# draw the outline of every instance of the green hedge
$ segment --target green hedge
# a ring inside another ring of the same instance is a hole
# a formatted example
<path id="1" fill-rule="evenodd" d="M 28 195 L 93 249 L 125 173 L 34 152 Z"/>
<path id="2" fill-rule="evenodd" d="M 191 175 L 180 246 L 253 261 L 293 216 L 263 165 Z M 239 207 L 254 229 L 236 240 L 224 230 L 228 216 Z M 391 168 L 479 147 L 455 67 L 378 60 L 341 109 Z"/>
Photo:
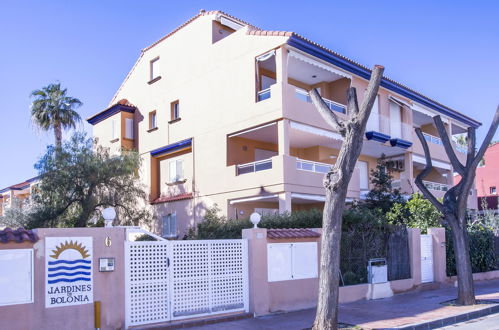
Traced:
<path id="1" fill-rule="evenodd" d="M 241 238 L 242 230 L 254 226 L 248 219 L 230 219 L 218 216 L 219 209 L 215 207 L 208 210 L 203 221 L 197 225 L 197 230 L 191 228 L 184 239 L 237 239 Z M 322 228 L 322 212 L 318 210 L 314 209 L 313 210 L 301 211 L 276 215 L 263 216 L 258 226 L 261 228 Z"/>
<path id="2" fill-rule="evenodd" d="M 493 231 L 479 224 L 476 224 L 468 227 L 468 235 L 470 250 L 470 255 L 473 273 L 485 272 L 497 269 L 496 258 L 494 244 L 494 235 Z M 456 269 L 454 248 L 453 247 L 453 238 L 449 228 L 446 228 L 446 264 L 447 276 L 453 276 L 457 274 Z"/>

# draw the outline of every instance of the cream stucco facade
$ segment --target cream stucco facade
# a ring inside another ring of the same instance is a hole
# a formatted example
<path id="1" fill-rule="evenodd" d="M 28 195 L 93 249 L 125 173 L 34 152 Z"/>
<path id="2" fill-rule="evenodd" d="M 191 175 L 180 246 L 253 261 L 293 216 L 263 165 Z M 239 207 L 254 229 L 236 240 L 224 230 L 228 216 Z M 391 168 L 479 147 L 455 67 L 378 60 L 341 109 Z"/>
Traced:
<path id="1" fill-rule="evenodd" d="M 149 191 L 151 207 L 157 220 L 157 230 L 168 236 L 181 238 L 190 226 L 201 220 L 206 209 L 216 203 L 229 218 L 248 217 L 253 212 L 283 212 L 322 206 L 324 198 L 323 176 L 328 164 L 333 164 L 341 144 L 341 136 L 327 125 L 309 101 L 307 90 L 317 87 L 331 109 L 344 117 L 347 88 L 356 87 L 360 103 L 368 81 L 368 69 L 291 32 L 264 31 L 219 11 L 201 13 L 162 39 L 142 51 L 138 60 L 113 98 L 109 108 L 88 119 L 100 144 L 116 152 L 122 147 L 136 149 L 142 156 L 141 179 Z M 417 93 L 404 86 L 385 78 L 369 123 L 363 150 L 349 187 L 348 200 L 360 199 L 369 188 L 368 176 L 380 155 L 385 154 L 398 169 L 394 174 L 396 183 L 406 194 L 417 190 L 412 180 L 425 165 L 422 148 L 413 131 L 417 125 L 427 134 L 435 168 L 428 180 L 433 191 L 440 197 L 453 182 L 452 167 L 435 132 L 431 117 L 440 113 L 451 134 L 463 133 L 468 126 L 480 126 L 478 122 Z M 460 150 L 455 152 L 462 161 L 467 156 Z M 378 141 L 384 137 L 390 139 L 383 143 Z M 176 221 L 174 230 L 168 222 Z"/>

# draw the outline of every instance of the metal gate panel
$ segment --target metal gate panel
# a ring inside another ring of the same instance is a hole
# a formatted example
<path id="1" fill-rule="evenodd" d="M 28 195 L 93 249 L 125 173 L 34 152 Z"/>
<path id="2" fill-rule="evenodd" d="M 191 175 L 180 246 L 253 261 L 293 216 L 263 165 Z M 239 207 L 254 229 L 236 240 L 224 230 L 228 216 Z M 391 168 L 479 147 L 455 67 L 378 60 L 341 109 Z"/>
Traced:
<path id="1" fill-rule="evenodd" d="M 434 282 L 433 261 L 433 239 L 432 235 L 421 235 L 421 279 L 422 283 Z"/>
<path id="2" fill-rule="evenodd" d="M 222 313 L 248 310 L 247 244 L 247 240 L 218 240 L 206 241 L 201 240 L 197 241 L 172 241 L 171 287 L 172 291 L 172 319 L 180 319 Z"/>
<path id="3" fill-rule="evenodd" d="M 170 320 L 169 295 L 169 273 L 168 266 L 169 246 L 168 241 L 132 242 L 125 242 L 125 264 L 126 326 L 141 325 L 151 323 L 162 322 Z"/>
<path id="4" fill-rule="evenodd" d="M 230 312 L 247 311 L 249 307 L 248 280 L 248 261 L 247 240 L 193 240 L 189 241 L 157 241 L 125 242 L 126 327 Z"/>

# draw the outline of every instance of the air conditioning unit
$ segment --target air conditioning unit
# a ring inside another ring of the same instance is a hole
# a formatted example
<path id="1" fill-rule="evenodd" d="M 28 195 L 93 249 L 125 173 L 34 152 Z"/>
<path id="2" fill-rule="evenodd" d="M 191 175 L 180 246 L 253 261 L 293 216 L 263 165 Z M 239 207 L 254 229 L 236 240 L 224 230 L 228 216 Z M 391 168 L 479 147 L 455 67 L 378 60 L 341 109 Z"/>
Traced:
<path id="1" fill-rule="evenodd" d="M 390 160 L 386 162 L 386 165 L 389 170 L 400 172 L 404 171 L 405 167 L 405 164 L 403 160 Z"/>

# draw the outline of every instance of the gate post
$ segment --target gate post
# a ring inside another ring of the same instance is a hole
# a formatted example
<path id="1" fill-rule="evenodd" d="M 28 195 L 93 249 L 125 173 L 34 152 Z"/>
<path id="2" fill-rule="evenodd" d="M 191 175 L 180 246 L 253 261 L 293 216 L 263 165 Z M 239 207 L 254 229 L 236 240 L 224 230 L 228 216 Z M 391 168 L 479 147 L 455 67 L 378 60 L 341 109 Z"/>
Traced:
<path id="1" fill-rule="evenodd" d="M 248 272 L 249 294 L 249 311 L 255 315 L 268 314 L 270 304 L 269 299 L 270 299 L 267 275 L 267 229 L 257 228 L 252 228 L 250 229 L 243 229 L 242 234 L 242 238 L 248 240 Z"/>
<path id="2" fill-rule="evenodd" d="M 408 233 L 409 247 L 410 256 L 411 276 L 413 280 L 413 285 L 417 286 L 421 284 L 421 247 L 420 228 L 407 228 Z"/>
<path id="3" fill-rule="evenodd" d="M 434 276 L 434 280 L 441 283 L 446 282 L 447 278 L 446 269 L 446 247 L 445 228 L 428 228 L 428 234 L 432 235 L 433 239 L 433 254 Z"/>

